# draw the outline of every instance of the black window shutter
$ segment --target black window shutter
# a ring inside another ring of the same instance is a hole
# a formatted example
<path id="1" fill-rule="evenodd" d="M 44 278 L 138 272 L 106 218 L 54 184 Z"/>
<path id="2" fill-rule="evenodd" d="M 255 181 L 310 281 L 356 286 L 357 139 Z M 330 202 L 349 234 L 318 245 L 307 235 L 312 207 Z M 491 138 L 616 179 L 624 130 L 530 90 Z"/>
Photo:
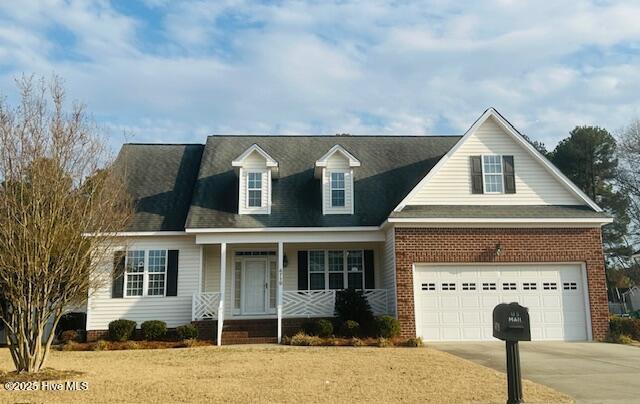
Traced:
<path id="1" fill-rule="evenodd" d="M 514 160 L 513 156 L 503 156 L 503 171 L 505 190 L 505 194 L 515 194 L 516 190 L 515 179 Z"/>
<path id="2" fill-rule="evenodd" d="M 115 251 L 114 254 L 114 258 L 112 278 L 112 283 L 111 298 L 123 298 L 124 279 L 125 261 L 125 251 Z"/>
<path id="3" fill-rule="evenodd" d="M 166 296 L 177 296 L 178 274 L 178 262 L 179 250 L 168 250 L 167 275 Z"/>
<path id="4" fill-rule="evenodd" d="M 364 253 L 365 289 L 375 289 L 374 268 L 374 254 L 373 250 L 365 250 Z"/>
<path id="5" fill-rule="evenodd" d="M 298 251 L 298 290 L 308 290 L 308 251 Z"/>
<path id="6" fill-rule="evenodd" d="M 483 186 L 482 167 L 481 156 L 471 156 L 471 169 L 472 191 L 473 194 L 483 194 Z"/>

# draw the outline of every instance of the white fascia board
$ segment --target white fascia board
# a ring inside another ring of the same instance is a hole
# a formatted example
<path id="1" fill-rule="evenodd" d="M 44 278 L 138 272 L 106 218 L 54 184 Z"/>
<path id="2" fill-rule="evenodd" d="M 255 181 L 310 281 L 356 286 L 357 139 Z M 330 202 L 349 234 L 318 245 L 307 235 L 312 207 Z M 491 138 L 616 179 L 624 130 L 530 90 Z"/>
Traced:
<path id="1" fill-rule="evenodd" d="M 380 231 L 380 226 L 352 226 L 350 227 L 278 227 L 256 228 L 187 228 L 184 232 L 192 234 L 219 233 L 263 233 L 286 232 L 347 232 Z"/>
<path id="2" fill-rule="evenodd" d="M 104 236 L 110 235 L 116 237 L 147 237 L 154 236 L 152 237 L 163 236 L 183 236 L 188 234 L 184 231 L 141 231 L 137 232 L 134 231 L 130 232 L 103 233 L 94 233 L 90 232 L 81 234 L 85 237 Z"/>
<path id="3" fill-rule="evenodd" d="M 340 152 L 348 161 L 350 167 L 357 167 L 361 166 L 361 162 L 359 160 L 340 145 L 336 144 L 315 163 L 316 167 L 326 167 L 328 160 L 331 156 L 337 152 Z"/>
<path id="4" fill-rule="evenodd" d="M 279 232 L 257 233 L 214 233 L 196 234 L 196 244 L 242 243 L 256 244 L 254 243 L 264 244 L 281 242 L 290 243 L 322 243 L 345 242 L 385 242 L 385 233 L 378 229 L 377 231 L 365 232 L 357 231 L 317 232 Z"/>
<path id="5" fill-rule="evenodd" d="M 550 162 L 528 142 L 524 138 L 509 122 L 505 120 L 499 112 L 493 108 L 489 108 L 483 113 L 465 133 L 462 137 L 440 160 L 429 172 L 396 207 L 394 211 L 398 212 L 402 210 L 419 190 L 423 188 L 428 182 L 468 139 L 487 119 L 494 118 L 501 128 L 529 152 L 533 158 L 540 162 L 544 168 L 563 184 L 567 189 L 597 212 L 602 212 L 603 210 Z"/>
<path id="6" fill-rule="evenodd" d="M 390 218 L 384 223 L 403 224 L 474 224 L 491 225 L 514 224 L 524 224 L 528 225 L 543 224 L 550 224 L 568 226 L 580 225 L 581 224 L 590 226 L 607 224 L 613 222 L 613 218 L 493 218 L 489 219 L 485 218 Z"/>
<path id="7" fill-rule="evenodd" d="M 256 144 L 252 144 L 247 150 L 245 150 L 242 154 L 232 161 L 232 167 L 239 167 L 243 166 L 244 161 L 249 155 L 255 151 L 261 155 L 266 161 L 266 166 L 271 168 L 278 167 L 278 162 L 269 155 L 269 154 Z"/>

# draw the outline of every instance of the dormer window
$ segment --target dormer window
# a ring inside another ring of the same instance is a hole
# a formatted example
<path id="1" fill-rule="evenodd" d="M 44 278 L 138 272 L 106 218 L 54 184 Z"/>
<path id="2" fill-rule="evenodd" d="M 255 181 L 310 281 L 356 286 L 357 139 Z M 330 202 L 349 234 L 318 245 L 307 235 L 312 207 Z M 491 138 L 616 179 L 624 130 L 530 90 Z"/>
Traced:
<path id="1" fill-rule="evenodd" d="M 316 162 L 315 177 L 322 180 L 322 200 L 323 214 L 353 214 L 354 210 L 354 167 L 360 167 L 360 161 L 339 145 L 335 145 L 323 156 Z"/>
<path id="2" fill-rule="evenodd" d="M 331 194 L 331 208 L 343 208 L 345 205 L 345 172 L 331 172 L 330 182 Z"/>
<path id="3" fill-rule="evenodd" d="M 247 208 L 258 208 L 262 207 L 262 172 L 247 172 Z"/>
<path id="4" fill-rule="evenodd" d="M 239 179 L 238 183 L 238 214 L 270 214 L 271 210 L 271 185 L 272 179 L 277 177 L 278 171 L 278 163 L 265 151 L 256 144 L 254 144 L 232 161 L 232 166 L 238 168 L 238 175 Z"/>

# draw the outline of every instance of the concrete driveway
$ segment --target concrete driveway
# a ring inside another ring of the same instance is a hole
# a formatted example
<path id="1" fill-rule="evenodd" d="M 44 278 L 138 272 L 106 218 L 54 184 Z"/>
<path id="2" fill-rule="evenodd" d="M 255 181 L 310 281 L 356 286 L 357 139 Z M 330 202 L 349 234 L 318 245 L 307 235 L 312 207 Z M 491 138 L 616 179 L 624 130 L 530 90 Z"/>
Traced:
<path id="1" fill-rule="evenodd" d="M 640 403 L 640 348 L 636 347 L 612 344 L 597 343 L 543 342 L 520 342 L 521 365 L 523 377 L 565 393 L 575 398 L 578 403 Z M 499 371 L 505 372 L 505 348 L 503 342 L 466 342 L 462 343 L 430 343 L 432 347 L 453 354 Z"/>

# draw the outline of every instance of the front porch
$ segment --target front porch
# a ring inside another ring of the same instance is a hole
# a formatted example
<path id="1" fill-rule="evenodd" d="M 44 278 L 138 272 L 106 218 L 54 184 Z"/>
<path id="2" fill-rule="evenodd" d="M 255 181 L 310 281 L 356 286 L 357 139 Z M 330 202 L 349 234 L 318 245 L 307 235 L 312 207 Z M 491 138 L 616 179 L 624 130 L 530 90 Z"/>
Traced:
<path id="1" fill-rule="evenodd" d="M 201 330 L 204 336 L 216 340 L 218 344 L 237 343 L 244 339 L 250 342 L 279 342 L 284 334 L 299 327 L 304 319 L 333 317 L 337 291 L 351 286 L 363 291 L 375 315 L 395 315 L 392 311 L 394 294 L 383 282 L 381 265 L 384 248 L 381 242 L 319 243 L 222 243 L 201 245 L 201 269 L 199 281 L 199 292 L 192 295 L 192 320 Z"/>

